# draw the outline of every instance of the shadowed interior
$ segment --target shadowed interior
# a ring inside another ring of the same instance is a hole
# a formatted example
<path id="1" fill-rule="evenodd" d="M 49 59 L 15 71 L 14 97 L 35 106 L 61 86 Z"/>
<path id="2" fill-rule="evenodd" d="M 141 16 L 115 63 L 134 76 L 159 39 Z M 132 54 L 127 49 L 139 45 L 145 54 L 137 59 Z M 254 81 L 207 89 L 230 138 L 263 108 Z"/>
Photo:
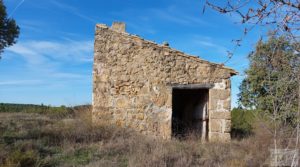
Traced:
<path id="1" fill-rule="evenodd" d="M 184 137 L 188 134 L 193 133 L 193 134 L 205 139 L 207 137 L 208 127 L 207 111 L 208 93 L 208 89 L 198 89 L 200 88 L 195 89 L 191 88 L 187 89 L 183 89 L 173 88 L 172 97 L 172 109 L 173 107 L 172 115 L 172 135 L 176 137 Z"/>

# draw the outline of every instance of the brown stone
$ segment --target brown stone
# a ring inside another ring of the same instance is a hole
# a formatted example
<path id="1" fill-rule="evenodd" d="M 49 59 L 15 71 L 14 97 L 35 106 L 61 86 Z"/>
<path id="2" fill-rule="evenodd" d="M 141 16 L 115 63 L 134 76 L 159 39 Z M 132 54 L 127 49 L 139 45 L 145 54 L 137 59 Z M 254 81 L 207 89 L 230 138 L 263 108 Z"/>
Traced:
<path id="1" fill-rule="evenodd" d="M 223 104 L 224 109 L 230 111 L 231 107 L 231 103 L 230 99 L 228 99 L 224 101 Z"/>
<path id="2" fill-rule="evenodd" d="M 213 119 L 228 119 L 228 121 L 231 117 L 231 112 L 211 112 L 210 118 Z"/>
<path id="3" fill-rule="evenodd" d="M 143 86 L 141 90 L 140 88 L 140 91 L 138 93 L 142 95 L 143 95 L 146 94 L 144 95 L 149 94 L 150 90 L 149 91 L 149 87 L 145 86 Z"/>
<path id="4" fill-rule="evenodd" d="M 230 90 L 225 90 L 215 89 L 211 89 L 210 91 L 210 95 L 212 99 L 217 99 L 224 100 L 228 99 L 229 96 L 230 98 Z"/>
<path id="5" fill-rule="evenodd" d="M 224 132 L 225 132 L 229 133 L 231 130 L 231 121 L 230 120 L 226 120 L 224 121 L 225 125 L 223 125 L 224 127 Z"/>
<path id="6" fill-rule="evenodd" d="M 157 106 L 161 107 L 166 105 L 168 99 L 168 95 L 166 94 L 160 94 L 160 95 L 154 98 L 154 102 Z"/>
<path id="7" fill-rule="evenodd" d="M 137 116 L 137 119 L 140 120 L 144 120 L 144 114 L 143 113 L 139 113 Z"/>
<path id="8" fill-rule="evenodd" d="M 230 133 L 222 133 L 214 132 L 210 132 L 209 135 L 209 140 L 212 141 L 218 142 L 219 141 L 230 141 L 231 137 L 230 138 Z"/>
<path id="9" fill-rule="evenodd" d="M 121 120 L 117 120 L 116 123 L 117 126 L 121 127 L 125 125 L 125 122 Z"/>
<path id="10" fill-rule="evenodd" d="M 144 134 L 149 134 L 166 138 L 171 138 L 172 134 L 172 117 L 173 97 L 172 91 L 175 85 L 215 85 L 209 89 L 208 109 L 209 115 L 209 127 L 208 131 L 210 139 L 216 139 L 227 140 L 230 129 L 230 112 L 224 112 L 230 110 L 230 82 L 229 77 L 235 73 L 235 71 L 218 64 L 212 63 L 201 59 L 195 56 L 188 55 L 166 46 L 159 45 L 151 41 L 145 40 L 136 35 L 131 35 L 125 32 L 125 23 L 114 23 L 112 27 L 97 24 L 95 34 L 93 77 L 93 123 L 102 123 L 115 124 L 121 127 L 129 127 L 138 131 Z"/>
<path id="11" fill-rule="evenodd" d="M 128 107 L 130 103 L 130 101 L 124 98 L 120 98 L 116 100 L 116 107 L 120 109 L 123 109 Z"/>
<path id="12" fill-rule="evenodd" d="M 211 119 L 210 122 L 210 128 L 211 132 L 220 132 L 221 133 L 222 132 L 223 120 L 219 119 Z"/>
<path id="13" fill-rule="evenodd" d="M 100 76 L 99 81 L 104 82 L 108 82 L 109 76 L 107 74 L 103 74 L 101 75 Z"/>

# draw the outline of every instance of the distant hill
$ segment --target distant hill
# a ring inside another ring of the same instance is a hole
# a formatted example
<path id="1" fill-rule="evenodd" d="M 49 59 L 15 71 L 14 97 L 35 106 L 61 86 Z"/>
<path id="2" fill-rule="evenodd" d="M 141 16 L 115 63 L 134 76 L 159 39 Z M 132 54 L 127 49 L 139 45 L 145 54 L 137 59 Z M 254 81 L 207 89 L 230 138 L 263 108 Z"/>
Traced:
<path id="1" fill-rule="evenodd" d="M 17 112 L 36 113 L 43 113 L 62 112 L 69 112 L 73 110 L 78 110 L 81 108 L 91 107 L 89 106 L 91 105 L 83 105 L 71 107 L 62 106 L 58 107 L 43 105 L 44 104 L 39 105 L 31 104 L 23 104 L 5 103 L 0 103 L 0 112 Z"/>
<path id="2" fill-rule="evenodd" d="M 66 110 L 69 108 L 64 106 L 56 107 L 49 106 L 43 105 L 26 104 L 22 104 L 4 103 L 0 103 L 0 112 L 20 112 L 41 113 L 46 112 L 50 110 Z"/>

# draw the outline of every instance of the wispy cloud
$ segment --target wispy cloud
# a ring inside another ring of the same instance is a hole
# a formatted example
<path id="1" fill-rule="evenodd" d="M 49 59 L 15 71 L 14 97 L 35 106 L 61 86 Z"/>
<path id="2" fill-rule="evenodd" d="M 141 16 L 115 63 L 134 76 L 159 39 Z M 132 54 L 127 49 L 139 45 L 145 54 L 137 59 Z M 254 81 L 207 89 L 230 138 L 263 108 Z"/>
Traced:
<path id="1" fill-rule="evenodd" d="M 142 31 L 144 33 L 152 34 L 156 34 L 157 31 L 153 28 L 152 29 L 151 25 L 143 25 L 129 21 L 126 21 L 126 25 L 131 28 L 133 28 L 135 32 L 138 32 Z"/>
<path id="2" fill-rule="evenodd" d="M 10 80 L 8 81 L 0 81 L 0 86 L 11 86 L 24 85 L 22 86 L 27 85 L 38 85 L 43 84 L 43 81 L 39 80 Z"/>
<path id="3" fill-rule="evenodd" d="M 54 74 L 53 72 L 51 76 L 57 78 L 72 79 L 78 79 L 87 77 L 87 75 L 78 74 L 74 73 L 60 72 L 55 72 Z"/>
<path id="4" fill-rule="evenodd" d="M 9 16 L 9 18 L 13 16 L 13 15 L 17 10 L 25 1 L 26 0 L 21 0 L 13 10 L 9 15 L 8 18 Z"/>
<path id="5" fill-rule="evenodd" d="M 69 63 L 79 63 L 90 62 L 92 61 L 93 47 L 93 41 L 42 41 L 33 40 L 29 41 L 20 42 L 13 46 L 7 49 L 9 51 L 21 56 L 31 65 L 43 64 L 51 62 L 56 62 L 69 61 Z"/>
<path id="6" fill-rule="evenodd" d="M 208 25 L 208 23 L 204 21 L 199 18 L 187 15 L 182 13 L 178 14 L 177 12 L 175 13 L 170 12 L 167 10 L 168 11 L 153 9 L 152 12 L 154 14 L 160 19 L 166 20 L 167 21 L 172 22 L 183 25 L 192 25 L 197 26 L 204 25 Z"/>
<path id="7" fill-rule="evenodd" d="M 93 42 L 88 40 L 84 41 L 74 41 L 70 40 L 58 41 L 41 41 L 33 40 L 29 41 L 20 42 L 11 47 L 7 48 L 7 52 L 21 57 L 25 61 L 27 69 L 23 69 L 32 75 L 38 75 L 32 78 L 41 78 L 53 80 L 54 79 L 83 79 L 91 76 L 86 73 L 86 68 L 84 71 L 77 67 L 79 67 L 88 65 L 89 67 L 93 59 Z"/>
<path id="8" fill-rule="evenodd" d="M 212 27 L 213 25 L 203 19 L 200 14 L 198 15 L 193 15 L 193 13 L 182 10 L 182 8 L 179 4 L 174 5 L 176 4 L 170 6 L 157 8 L 152 8 L 144 9 L 143 11 L 136 9 L 126 9 L 118 11 L 114 11 L 110 12 L 113 18 L 123 19 L 131 23 L 131 27 L 138 30 L 138 29 L 142 29 L 143 31 L 147 31 L 151 34 L 153 34 L 153 26 L 155 27 L 160 24 L 156 22 L 158 21 L 162 21 L 169 24 L 172 23 L 175 25 L 180 25 L 194 27 L 205 26 Z M 155 23 L 156 25 L 153 24 Z M 149 31 L 147 30 L 150 29 Z"/>
<path id="9" fill-rule="evenodd" d="M 45 33 L 45 27 L 50 25 L 46 22 L 38 20 L 27 20 L 29 19 L 25 20 L 26 19 L 18 21 L 18 23 L 22 31 L 23 29 L 28 30 L 36 32 L 40 32 Z M 25 33 L 23 31 L 21 32 Z"/>
<path id="10" fill-rule="evenodd" d="M 46 63 L 47 59 L 47 58 L 35 50 L 27 46 L 26 43 L 24 46 L 22 43 L 18 43 L 20 44 L 17 44 L 12 47 L 7 48 L 7 51 L 11 52 L 18 55 L 22 57 L 26 60 L 29 65 L 37 65 Z"/>
<path id="11" fill-rule="evenodd" d="M 198 26 L 204 26 L 202 25 L 210 26 L 210 24 L 199 17 L 201 16 L 197 17 L 187 14 L 182 10 L 178 10 L 180 9 L 176 6 L 174 5 L 171 6 L 170 6 L 165 9 L 150 9 L 150 13 L 151 15 L 155 15 L 160 19 L 166 20 L 167 21 L 172 22 L 183 25 Z"/>
<path id="12" fill-rule="evenodd" d="M 89 21 L 93 23 L 97 23 L 97 20 L 91 17 L 86 15 L 79 11 L 79 9 L 75 7 L 68 4 L 63 3 L 55 0 L 51 0 L 53 1 L 49 1 L 57 7 L 66 11 L 83 19 Z"/>
<path id="13" fill-rule="evenodd" d="M 215 51 L 224 56 L 226 56 L 228 53 L 229 49 L 228 49 L 224 46 L 220 45 L 215 42 L 211 42 L 213 41 L 209 38 L 202 38 L 198 39 L 195 39 L 193 42 L 196 44 L 198 44 L 204 47 L 208 47 L 215 50 Z"/>

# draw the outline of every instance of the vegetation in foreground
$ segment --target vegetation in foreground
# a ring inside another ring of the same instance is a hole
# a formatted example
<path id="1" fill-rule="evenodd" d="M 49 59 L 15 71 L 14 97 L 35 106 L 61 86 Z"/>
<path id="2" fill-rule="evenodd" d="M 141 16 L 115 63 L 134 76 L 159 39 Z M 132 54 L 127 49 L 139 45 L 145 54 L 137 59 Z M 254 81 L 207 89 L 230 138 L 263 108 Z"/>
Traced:
<path id="1" fill-rule="evenodd" d="M 40 114 L 31 112 L 27 113 L 21 112 L 16 113 L 4 112 L 0 112 L 0 166 L 87 166 L 174 166 L 259 166 L 268 162 L 270 140 L 271 136 L 265 133 L 261 126 L 252 130 L 255 135 L 237 140 L 235 139 L 227 143 L 211 143 L 201 142 L 191 135 L 188 139 L 181 141 L 176 139 L 166 140 L 144 136 L 136 133 L 129 130 L 105 126 L 93 126 L 90 119 L 91 115 L 89 106 L 74 108 L 70 108 L 68 114 L 58 114 L 56 115 L 44 113 Z M 242 116 L 238 119 L 244 119 Z"/>
<path id="2" fill-rule="evenodd" d="M 239 95 L 240 108 L 232 110 L 232 141 L 227 143 L 211 142 L 202 142 L 191 134 L 186 140 L 165 140 L 140 135 L 127 129 L 105 126 L 94 126 L 91 122 L 91 115 L 90 106 L 70 107 L 55 107 L 34 105 L 0 104 L 0 166 L 104 166 L 203 166 L 261 166 L 269 163 L 270 149 L 274 148 L 285 149 L 295 149 L 297 145 L 296 130 L 295 126 L 299 123 L 297 108 L 300 107 L 297 103 L 299 96 L 295 90 L 298 85 L 299 61 L 294 53 L 294 45 L 281 38 L 272 38 L 265 42 L 259 42 L 255 52 L 249 55 L 250 67 L 246 72 L 247 76 L 240 87 L 241 91 Z"/>

